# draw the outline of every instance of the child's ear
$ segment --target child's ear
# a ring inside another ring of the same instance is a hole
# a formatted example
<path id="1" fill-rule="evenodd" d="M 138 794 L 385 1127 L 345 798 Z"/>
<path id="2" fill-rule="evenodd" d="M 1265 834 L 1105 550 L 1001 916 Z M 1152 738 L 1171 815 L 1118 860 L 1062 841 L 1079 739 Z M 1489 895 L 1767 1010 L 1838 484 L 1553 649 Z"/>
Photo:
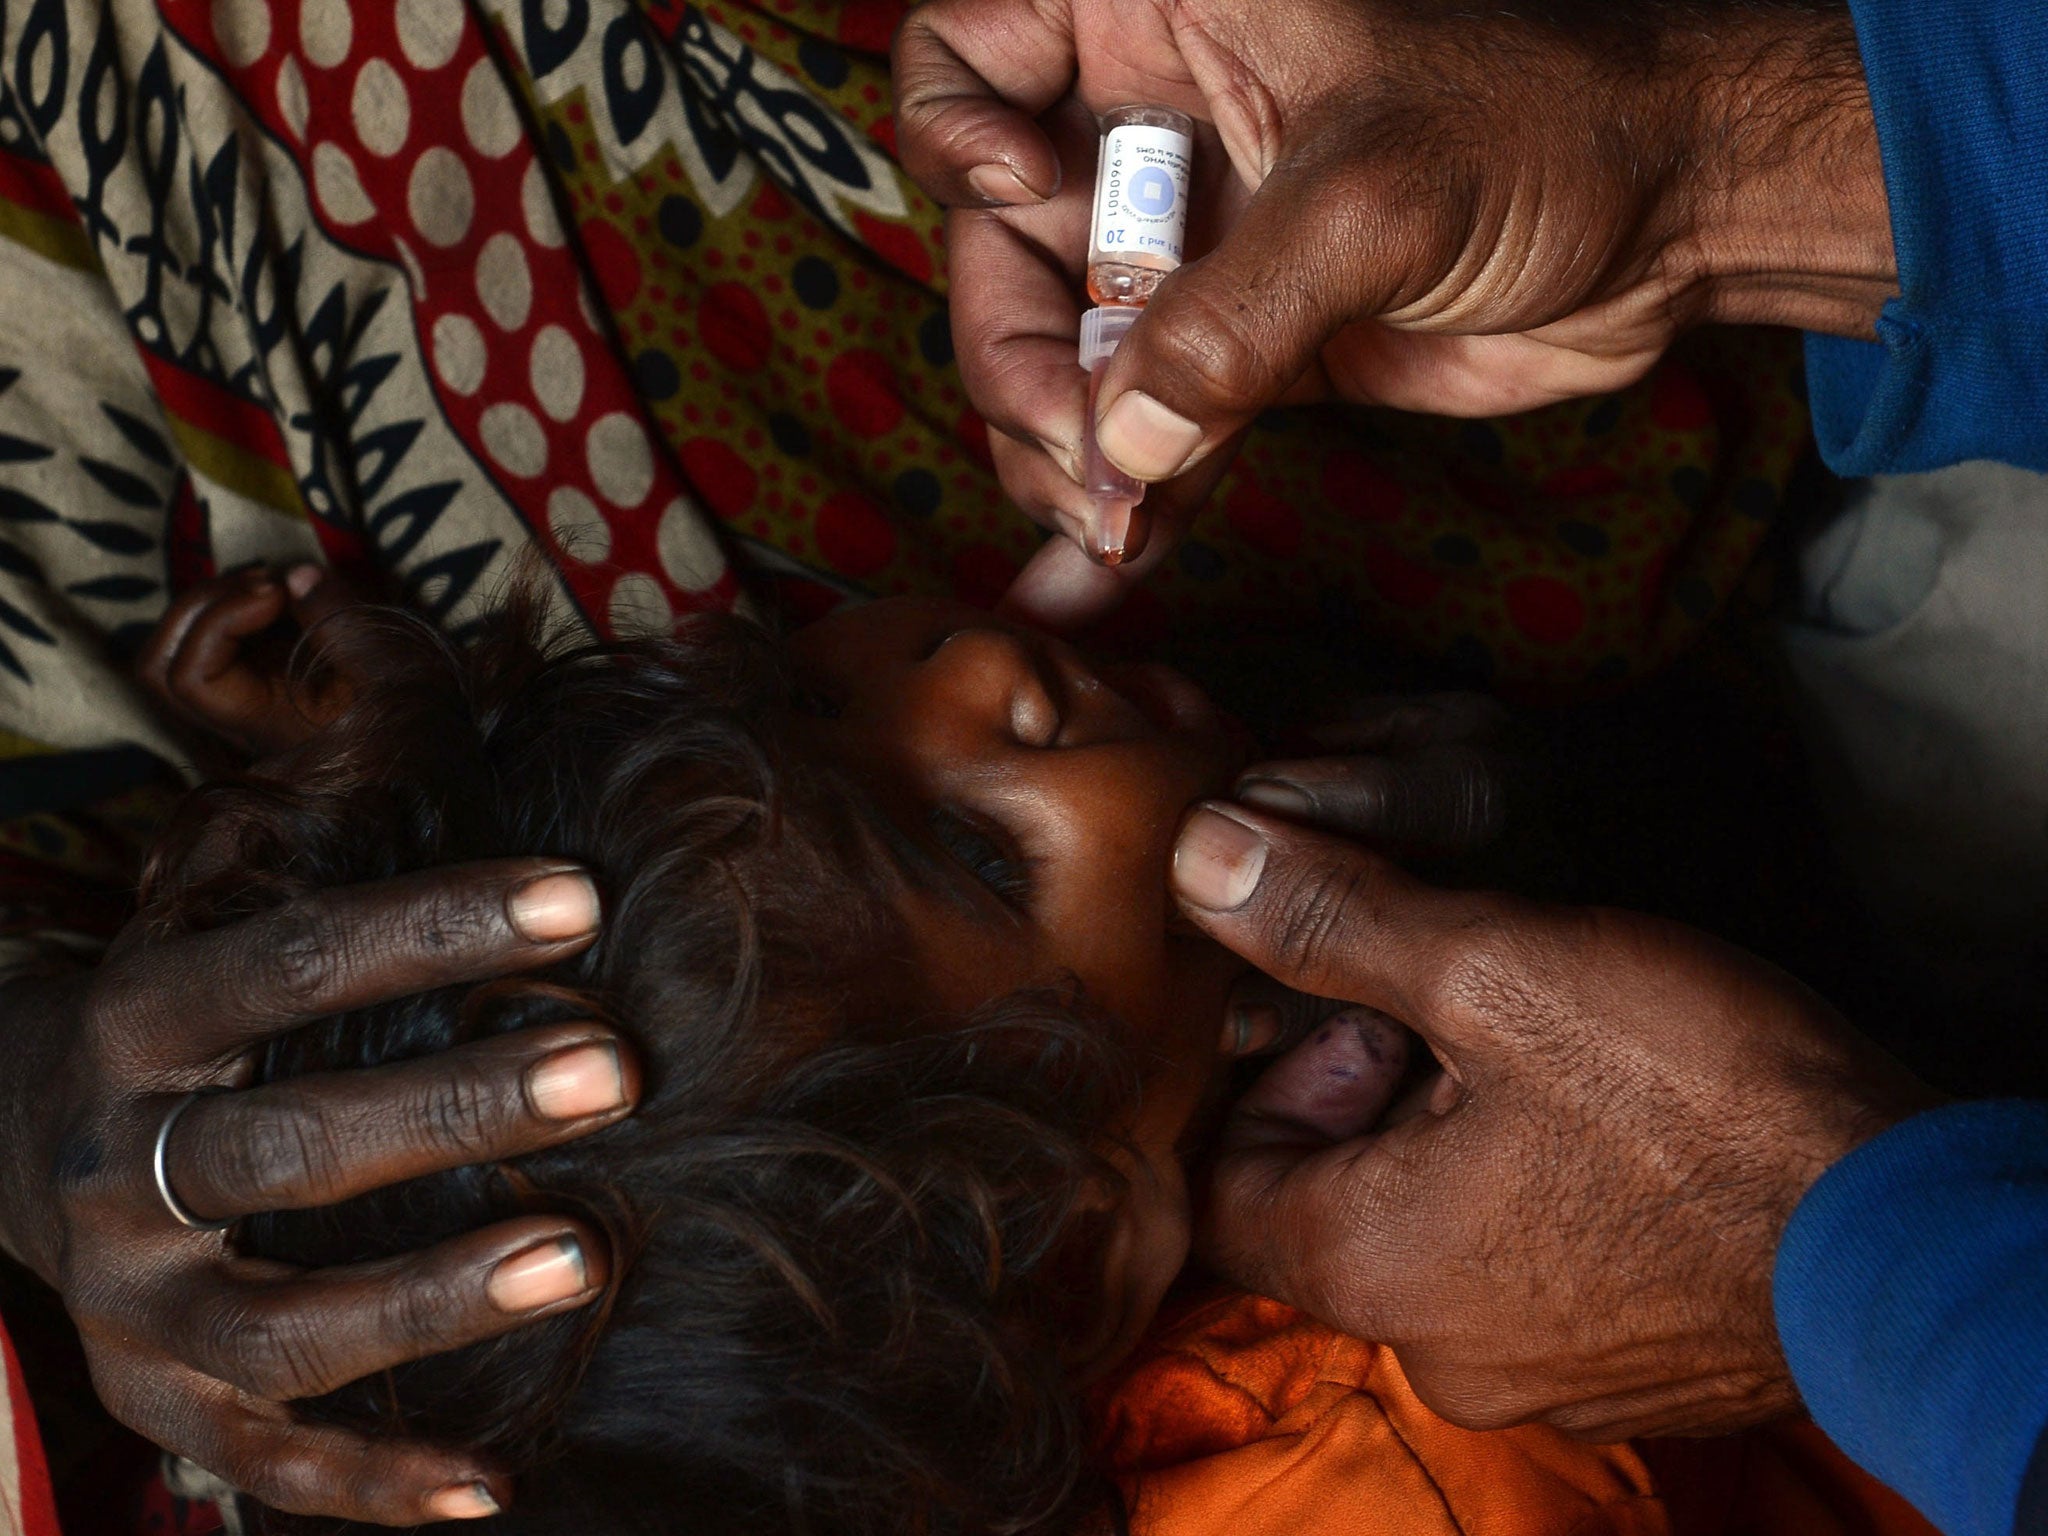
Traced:
<path id="1" fill-rule="evenodd" d="M 1100 1379 L 1129 1355 L 1147 1333 L 1170 1286 L 1188 1261 L 1192 1237 L 1191 1207 L 1184 1174 L 1177 1156 L 1153 1154 L 1141 1147 L 1121 1147 L 1110 1159 L 1127 1176 L 1123 1190 L 1098 1189 L 1096 1210 L 1103 1219 L 1088 1225 L 1097 1236 L 1093 1270 L 1096 1307 L 1087 1324 L 1066 1334 L 1061 1361 L 1077 1384 L 1086 1385 Z"/>

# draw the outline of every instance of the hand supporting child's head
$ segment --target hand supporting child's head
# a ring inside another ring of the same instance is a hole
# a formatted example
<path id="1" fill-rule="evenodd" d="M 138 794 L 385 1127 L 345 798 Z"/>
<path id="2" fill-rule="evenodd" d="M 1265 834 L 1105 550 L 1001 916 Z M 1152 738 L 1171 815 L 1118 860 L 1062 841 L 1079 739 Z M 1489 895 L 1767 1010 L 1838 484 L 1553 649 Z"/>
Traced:
<path id="1" fill-rule="evenodd" d="M 640 1038 L 651 1084 L 639 1118 L 586 1144 L 252 1227 L 249 1247 L 297 1263 L 373 1260 L 523 1209 L 569 1209 L 610 1237 L 623 1275 L 610 1306 L 346 1389 L 314 1406 L 334 1418 L 484 1445 L 514 1465 L 547 1464 L 521 1502 L 533 1529 L 601 1527 L 613 1504 L 779 1530 L 796 1507 L 820 1530 L 891 1531 L 936 1515 L 964 1530 L 1054 1524 L 1084 1503 L 1077 1378 L 1132 1343 L 1185 1254 L 1187 1214 L 1177 1152 L 1216 1076 L 1224 996 L 1238 963 L 1168 927 L 1164 873 L 1181 808 L 1227 781 L 1232 749 L 1200 696 L 1163 674 L 1132 675 L 1114 691 L 1070 653 L 960 610 L 908 603 L 854 611 L 780 649 L 746 626 L 706 621 L 678 641 L 547 655 L 518 620 L 465 652 L 389 611 L 332 621 L 340 649 L 377 647 L 379 667 L 338 721 L 249 788 L 206 791 L 205 858 L 161 861 L 149 897 L 162 924 L 206 925 L 314 886 L 515 849 L 575 857 L 599 872 L 611 917 L 598 947 L 545 979 L 429 998 L 315 1026 L 270 1061 L 276 1074 L 371 1064 L 550 1018 L 606 1016 Z"/>

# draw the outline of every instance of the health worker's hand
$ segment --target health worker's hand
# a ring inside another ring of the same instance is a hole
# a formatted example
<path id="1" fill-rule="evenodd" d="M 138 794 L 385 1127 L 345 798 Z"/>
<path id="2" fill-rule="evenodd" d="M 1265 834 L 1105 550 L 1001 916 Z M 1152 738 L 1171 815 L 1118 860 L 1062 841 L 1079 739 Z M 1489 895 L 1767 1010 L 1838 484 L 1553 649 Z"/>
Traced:
<path id="1" fill-rule="evenodd" d="M 1850 18 L 1839 6 L 1547 7 L 1535 15 L 1421 0 L 928 0 L 906 18 L 895 47 L 899 145 L 908 170 L 946 205 L 955 345 L 970 398 L 991 424 L 1005 490 L 1038 519 L 1079 534 L 1091 514 L 1077 476 L 1087 389 L 1074 356 L 1092 195 L 1095 115 L 1127 102 L 1175 107 L 1198 122 L 1189 263 L 1165 282 L 1108 367 L 1097 402 L 1100 444 L 1117 465 L 1148 483 L 1152 536 L 1143 556 L 1112 570 L 1053 540 L 1019 581 L 1011 606 L 1049 625 L 1096 618 L 1166 553 L 1254 415 L 1281 400 L 1324 394 L 1446 415 L 1494 415 L 1617 388 L 1640 377 L 1684 326 L 1737 319 L 1867 336 L 1896 279 L 1875 129 Z"/>
<path id="2" fill-rule="evenodd" d="M 1320 755 L 1255 763 L 1239 774 L 1232 791 L 1236 799 L 1300 823 L 1360 839 L 1384 850 L 1441 855 L 1465 853 L 1491 844 L 1505 829 L 1510 779 L 1515 771 L 1508 711 L 1489 696 L 1468 691 L 1376 696 L 1351 703 L 1341 718 L 1307 733 Z"/>
<path id="3" fill-rule="evenodd" d="M 437 1171 L 515 1156 L 583 1136 L 631 1113 L 638 1072 L 617 1036 L 597 1024 L 562 1024 L 491 1039 L 400 1065 L 246 1088 L 253 1056 L 267 1039 L 314 1019 L 427 990 L 544 965 L 580 951 L 598 932 L 598 898 L 586 874 L 557 861 L 511 860 L 462 866 L 309 897 L 218 930 L 159 942 L 132 925 L 96 970 L 13 979 L 0 994 L 0 1243 L 58 1290 L 79 1328 L 98 1394 L 121 1422 L 278 1509 L 400 1526 L 488 1515 L 510 1501 L 509 1479 L 471 1454 L 413 1442 L 378 1440 L 303 1421 L 284 1405 L 419 1357 L 460 1347 L 596 1298 L 610 1262 L 601 1239 L 575 1222 L 547 1215 L 506 1221 L 404 1258 L 347 1269 L 307 1271 L 236 1257 L 220 1232 L 182 1226 L 157 1191 L 153 1160 L 165 1117 L 190 1090 L 223 1087 L 186 1105 L 163 1148 L 166 1181 L 188 1213 L 205 1222 L 322 1205 Z"/>
<path id="4" fill-rule="evenodd" d="M 1700 933 L 1646 917 L 1427 888 L 1368 850 L 1239 806 L 1205 805 L 1189 815 L 1178 845 L 1173 880 L 1185 916 L 1269 975 L 1301 992 L 1375 1009 L 1417 1033 L 1439 1063 L 1388 1110 L 1375 1034 L 1320 1031 L 1269 1070 L 1224 1135 L 1202 1241 L 1208 1259 L 1239 1284 L 1293 1303 L 1342 1330 L 1392 1346 L 1423 1400 L 1452 1421 L 1480 1429 L 1540 1419 L 1587 1438 L 1721 1431 L 1794 1410 L 1798 1401 L 1775 1333 L 1769 1285 L 1777 1246 L 1797 1201 L 1833 1161 L 1937 1097 L 1788 976 Z M 1308 1055 L 1344 1050 L 1341 1073 Z M 1350 1103 L 1337 1079 L 1363 1085 Z"/>

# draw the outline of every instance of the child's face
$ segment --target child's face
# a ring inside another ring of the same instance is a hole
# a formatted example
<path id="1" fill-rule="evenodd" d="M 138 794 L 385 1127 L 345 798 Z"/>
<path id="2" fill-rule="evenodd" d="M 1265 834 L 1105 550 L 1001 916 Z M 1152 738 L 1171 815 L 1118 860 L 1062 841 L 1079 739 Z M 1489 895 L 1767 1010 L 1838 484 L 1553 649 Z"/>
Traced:
<path id="1" fill-rule="evenodd" d="M 880 829 L 921 988 L 936 1006 L 963 1012 L 1016 989 L 1077 978 L 1093 1001 L 1130 1025 L 1147 1056 L 1143 1099 L 1128 1133 L 1137 1153 L 1130 1216 L 1108 1255 L 1110 1315 L 1076 1364 L 1107 1363 L 1133 1344 L 1186 1256 L 1190 1216 L 1179 1156 L 1226 1065 L 1220 1043 L 1229 988 L 1244 964 L 1180 923 L 1167 890 L 1177 824 L 1193 800 L 1226 792 L 1244 754 L 1232 729 L 1194 685 L 1161 667 L 1094 669 L 1067 645 L 958 604 L 905 598 L 855 607 L 802 630 L 790 645 L 804 682 L 821 695 L 820 750 L 866 787 L 886 825 Z"/>

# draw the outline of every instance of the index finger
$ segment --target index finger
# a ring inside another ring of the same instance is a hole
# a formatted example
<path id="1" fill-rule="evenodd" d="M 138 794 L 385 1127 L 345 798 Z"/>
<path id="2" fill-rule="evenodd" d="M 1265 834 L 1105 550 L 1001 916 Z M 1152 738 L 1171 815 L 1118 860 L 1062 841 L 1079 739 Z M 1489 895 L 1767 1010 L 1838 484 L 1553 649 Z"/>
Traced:
<path id="1" fill-rule="evenodd" d="M 1264 762 L 1245 770 L 1234 789 L 1239 799 L 1309 824 L 1411 848 L 1458 853 L 1483 846 L 1499 835 L 1506 820 L 1502 786 L 1489 755 L 1465 743 L 1448 743 L 1406 753 Z"/>
<path id="2" fill-rule="evenodd" d="M 371 1436 L 302 1421 L 287 1407 L 258 1400 L 175 1362 L 160 1360 L 145 1373 L 128 1373 L 116 1381 L 95 1381 L 114 1416 L 176 1454 L 182 1455 L 273 1510 L 406 1528 L 437 1520 L 478 1518 L 494 1514 L 511 1502 L 511 1480 L 476 1454 L 414 1441 Z"/>
<path id="3" fill-rule="evenodd" d="M 574 954 L 594 940 L 600 921 L 600 898 L 587 871 L 560 860 L 534 858 L 485 861 L 411 873 L 393 879 L 303 895 L 273 910 L 210 932 L 162 942 L 140 940 L 119 946 L 94 976 L 93 1008 L 172 1068 L 201 1066 L 316 1019 L 435 989 L 545 965 Z"/>
<path id="4" fill-rule="evenodd" d="M 1060 165 L 1051 143 L 1032 120 L 1065 94 L 1076 73 L 1076 49 L 1066 8 L 1017 3 L 1013 0 L 937 0 L 908 14 L 891 49 L 899 151 L 906 171 L 936 201 L 949 206 L 1030 203 L 1051 197 L 1060 187 Z"/>

